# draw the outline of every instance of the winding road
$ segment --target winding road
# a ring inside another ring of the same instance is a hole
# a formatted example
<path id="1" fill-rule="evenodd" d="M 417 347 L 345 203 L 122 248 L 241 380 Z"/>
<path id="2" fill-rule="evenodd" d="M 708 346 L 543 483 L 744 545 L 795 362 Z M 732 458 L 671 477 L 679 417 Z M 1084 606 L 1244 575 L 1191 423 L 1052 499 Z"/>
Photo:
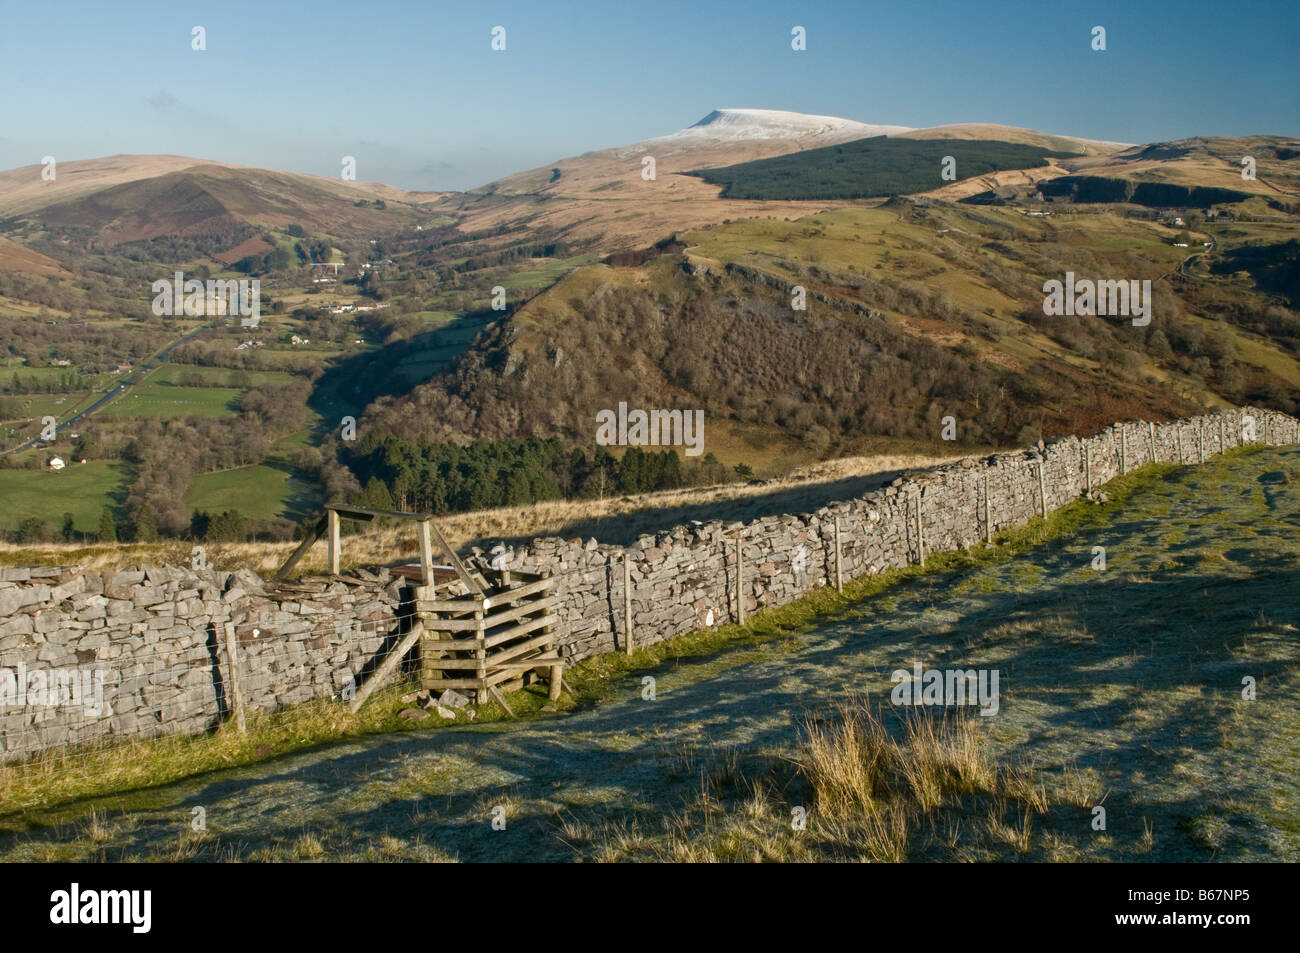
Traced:
<path id="1" fill-rule="evenodd" d="M 97 412 L 112 401 L 128 392 L 131 387 L 140 382 L 155 368 L 166 361 L 172 351 L 178 346 L 191 340 L 209 327 L 203 325 L 177 339 L 155 354 L 126 378 L 113 384 L 96 402 L 66 420 L 56 424 L 56 434 Z M 0 456 L 22 452 L 48 442 L 39 438 L 34 438 L 14 447 L 0 451 Z"/>

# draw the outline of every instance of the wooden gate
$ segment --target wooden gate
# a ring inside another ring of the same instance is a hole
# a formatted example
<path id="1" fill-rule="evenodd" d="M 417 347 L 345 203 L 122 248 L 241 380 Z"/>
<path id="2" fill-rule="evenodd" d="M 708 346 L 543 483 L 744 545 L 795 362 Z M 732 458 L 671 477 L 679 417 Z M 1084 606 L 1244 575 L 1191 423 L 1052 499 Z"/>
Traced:
<path id="1" fill-rule="evenodd" d="M 554 580 L 548 575 L 495 570 L 488 574 L 466 567 L 434 524 L 430 514 L 330 504 L 311 533 L 274 576 L 280 583 L 317 540 L 328 532 L 329 575 L 338 577 L 341 549 L 340 520 L 369 521 L 381 517 L 415 521 L 419 546 L 419 583 L 413 590 L 415 612 L 409 629 L 359 688 L 350 706 L 355 713 L 378 686 L 384 683 L 414 646 L 420 646 L 421 687 L 431 691 L 454 689 L 472 692 L 478 704 L 492 696 L 510 713 L 498 686 L 513 690 L 535 677 L 547 677 L 550 699 L 558 699 L 562 685 L 563 663 L 553 634 Z M 446 558 L 452 573 L 442 571 L 432 563 L 435 541 Z M 450 591 L 457 581 L 469 592 L 464 596 Z"/>

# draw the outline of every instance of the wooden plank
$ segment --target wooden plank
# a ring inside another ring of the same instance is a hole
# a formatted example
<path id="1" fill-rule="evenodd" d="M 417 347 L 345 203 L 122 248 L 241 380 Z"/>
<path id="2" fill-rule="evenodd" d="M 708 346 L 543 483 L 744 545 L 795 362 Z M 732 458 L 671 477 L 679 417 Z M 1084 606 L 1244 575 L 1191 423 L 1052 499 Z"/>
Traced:
<path id="1" fill-rule="evenodd" d="M 340 522 L 338 513 L 333 510 L 327 510 L 328 528 L 328 572 L 332 575 L 339 574 L 340 556 Z"/>
<path id="2" fill-rule="evenodd" d="M 225 623 L 224 627 L 225 631 L 227 655 L 230 668 L 230 673 L 232 704 L 237 726 L 240 733 L 246 733 L 245 713 L 238 653 L 238 643 L 234 623 Z"/>
<path id="3" fill-rule="evenodd" d="M 451 619 L 440 615 L 420 613 L 421 617 L 429 627 L 448 632 L 476 632 L 478 628 L 478 621 L 473 618 L 459 618 Z"/>
<path id="4" fill-rule="evenodd" d="M 481 600 L 469 596 L 461 599 L 445 600 L 417 599 L 415 603 L 417 613 L 438 613 L 457 614 L 470 613 L 481 610 L 482 604 Z"/>
<path id="5" fill-rule="evenodd" d="M 519 682 L 522 677 L 522 673 L 527 671 L 530 666 L 519 663 L 525 668 L 508 668 L 494 672 L 486 679 L 488 687 L 499 686 L 509 683 Z M 537 664 L 544 667 L 552 664 L 554 660 L 547 658 L 543 658 Z"/>
<path id="6" fill-rule="evenodd" d="M 438 687 L 442 689 L 473 690 L 482 690 L 483 686 L 482 681 L 476 678 L 444 678 L 437 682 Z"/>
<path id="7" fill-rule="evenodd" d="M 1045 466 L 1045 460 L 1038 461 L 1038 478 L 1040 494 L 1040 500 L 1041 516 L 1046 519 L 1047 513 L 1047 503 L 1045 493 L 1045 476 L 1044 472 Z"/>
<path id="8" fill-rule="evenodd" d="M 486 647 L 482 625 L 483 612 L 475 612 L 475 617 L 478 622 L 476 637 L 477 643 L 475 651 L 476 673 L 483 687 L 487 686 Z M 482 688 L 477 694 L 478 700 L 483 700 Z"/>
<path id="9" fill-rule="evenodd" d="M 303 540 L 301 544 L 281 567 L 273 578 L 273 581 L 278 582 L 286 577 L 306 553 L 325 532 L 328 521 L 326 516 L 322 516 L 316 525 L 312 534 Z"/>
<path id="10" fill-rule="evenodd" d="M 422 622 L 417 619 L 414 623 L 412 629 L 406 634 L 358 689 L 349 709 L 354 714 L 379 685 L 383 681 L 396 669 L 402 659 L 419 640 L 424 630 Z"/>
<path id="11" fill-rule="evenodd" d="M 432 644 L 434 649 L 449 651 L 474 651 L 478 646 L 478 638 L 461 639 L 443 638 L 435 638 Z M 444 631 L 445 620 L 438 620 L 434 622 L 423 621 L 427 629 L 433 625 L 440 626 L 435 631 Z"/>
<path id="12" fill-rule="evenodd" d="M 444 641 L 439 637 L 440 633 L 431 630 L 426 627 L 420 639 L 420 660 L 421 676 L 420 680 L 421 688 L 433 692 L 438 692 L 443 675 L 441 665 L 446 650 L 438 644 Z"/>
<path id="13" fill-rule="evenodd" d="M 505 662 L 527 651 L 534 651 L 545 645 L 550 633 L 544 632 L 532 638 L 520 643 L 503 647 L 488 656 L 488 667 Z"/>
<path id="14" fill-rule="evenodd" d="M 525 670 L 548 667 L 548 663 L 555 661 L 558 657 L 553 652 L 541 654 L 522 660 L 514 660 L 495 663 L 491 663 L 489 667 L 494 670 L 493 675 L 498 671 L 512 670 Z"/>
<path id="15" fill-rule="evenodd" d="M 485 629 L 490 629 L 500 625 L 540 611 L 552 609 L 559 601 L 554 595 L 526 602 L 519 606 L 485 616 Z"/>
<path id="16" fill-rule="evenodd" d="M 489 694 L 496 700 L 507 713 L 511 719 L 516 719 L 516 717 L 503 696 L 495 687 L 489 686 L 488 689 Z"/>
<path id="17" fill-rule="evenodd" d="M 388 567 L 387 571 L 390 577 L 402 578 L 419 585 L 426 585 L 418 561 L 411 564 Z M 433 568 L 434 574 L 434 584 L 439 586 L 458 578 L 450 566 L 443 566 L 435 564 Z"/>
<path id="18" fill-rule="evenodd" d="M 438 659 L 437 665 L 441 668 L 448 670 L 464 670 L 477 672 L 479 665 L 479 660 L 476 658 L 468 658 L 458 659 L 450 658 Z M 490 663 L 487 667 L 491 668 Z"/>
<path id="19" fill-rule="evenodd" d="M 338 513 L 341 517 L 346 518 L 367 521 L 376 517 L 388 517 L 402 519 L 427 520 L 432 518 L 432 513 L 400 511 L 383 509 L 377 509 L 346 504 L 327 504 L 326 510 Z"/>
<path id="20" fill-rule="evenodd" d="M 484 603 L 485 610 L 489 610 L 495 607 L 508 604 L 524 596 L 532 595 L 550 588 L 554 582 L 554 577 L 546 577 L 535 582 L 507 591 L 494 594 L 485 598 Z"/>
<path id="21" fill-rule="evenodd" d="M 494 647 L 515 638 L 556 622 L 556 617 L 549 614 L 535 619 L 530 619 L 525 622 L 494 634 L 485 640 L 485 646 L 489 648 Z"/>
<path id="22" fill-rule="evenodd" d="M 429 530 L 448 558 L 450 564 L 461 580 L 471 591 L 481 596 L 485 596 L 485 591 L 478 581 L 471 576 L 464 566 L 460 559 L 448 543 L 431 519 L 425 519 L 422 524 L 427 526 Z"/>

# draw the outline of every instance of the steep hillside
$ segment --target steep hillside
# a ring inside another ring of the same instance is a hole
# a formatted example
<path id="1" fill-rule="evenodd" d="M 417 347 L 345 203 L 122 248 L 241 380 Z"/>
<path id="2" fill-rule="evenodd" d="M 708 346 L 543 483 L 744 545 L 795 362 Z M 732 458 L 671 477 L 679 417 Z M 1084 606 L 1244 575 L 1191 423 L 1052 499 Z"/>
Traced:
<path id="1" fill-rule="evenodd" d="M 595 265 L 580 269 L 532 301 L 467 354 L 454 372 L 415 390 L 409 398 L 380 401 L 367 415 L 367 425 L 441 439 L 556 434 L 590 444 L 598 411 L 626 402 L 630 408 L 702 408 L 713 432 L 747 424 L 776 439 L 797 439 L 821 453 L 840 452 L 873 435 L 935 439 L 941 416 L 955 416 L 962 441 L 1013 442 L 1096 426 L 1117 417 L 1182 413 L 1231 401 L 1265 400 L 1290 411 L 1300 394 L 1300 319 L 1255 289 L 1250 276 L 1171 278 L 1187 254 L 1172 244 L 1176 230 L 1107 214 L 1036 220 L 1008 210 L 974 211 L 898 200 L 881 209 L 845 209 L 791 222 L 759 219 L 681 234 L 683 245 L 630 267 Z M 1047 318 L 1043 312 L 1043 281 L 1066 273 L 1152 280 L 1154 299 L 1151 324 L 1141 328 L 1122 318 Z M 794 286 L 806 289 L 807 310 L 791 308 Z"/>
<path id="2" fill-rule="evenodd" d="M 129 183 L 143 181 L 185 171 L 215 173 L 220 170 L 246 174 L 254 179 L 263 174 L 271 174 L 310 188 L 322 189 L 339 198 L 351 196 L 351 202 L 361 198 L 410 203 L 426 202 L 437 198 L 443 193 L 429 192 L 413 192 L 378 183 L 354 182 L 295 173 L 280 172 L 183 156 L 157 155 L 116 155 L 111 157 L 58 162 L 55 168 L 55 178 L 48 182 L 42 175 L 43 165 L 30 165 L 0 172 L 0 218 L 15 216 Z"/>
<path id="3" fill-rule="evenodd" d="M 284 227 L 293 223 L 309 231 L 342 235 L 389 230 L 424 219 L 428 215 L 407 204 L 382 202 L 382 208 L 376 206 L 366 190 L 351 189 L 326 179 L 265 170 L 226 167 L 213 164 L 196 166 L 119 184 L 15 214 L 2 224 L 7 232 L 25 239 L 42 232 L 59 240 L 72 239 L 103 247 L 164 237 L 236 237 L 243 241 L 242 228 L 248 226 Z"/>

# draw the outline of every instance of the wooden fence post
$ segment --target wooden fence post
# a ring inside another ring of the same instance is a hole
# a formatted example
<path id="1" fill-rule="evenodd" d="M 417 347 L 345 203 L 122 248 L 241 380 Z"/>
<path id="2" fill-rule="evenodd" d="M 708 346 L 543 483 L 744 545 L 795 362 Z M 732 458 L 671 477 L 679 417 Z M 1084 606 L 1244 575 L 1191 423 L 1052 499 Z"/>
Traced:
<path id="1" fill-rule="evenodd" d="M 435 598 L 434 593 L 435 582 L 433 568 L 431 530 L 431 522 L 427 520 L 422 520 L 417 523 L 417 537 L 419 549 L 419 556 L 423 585 L 430 588 L 427 598 Z"/>
<path id="2" fill-rule="evenodd" d="M 1185 465 L 1185 458 L 1181 430 L 1181 421 L 1176 421 L 1175 424 L 1177 443 L 1177 449 L 1179 465 Z"/>
<path id="3" fill-rule="evenodd" d="M 630 564 L 629 555 L 625 549 L 623 556 L 623 582 L 624 602 L 625 648 L 626 654 L 630 656 L 633 652 L 633 639 L 631 593 Z"/>
<path id="4" fill-rule="evenodd" d="M 1148 428 L 1151 453 L 1151 463 L 1158 462 L 1157 453 L 1157 448 L 1155 436 L 1155 428 L 1153 422 L 1148 422 Z"/>
<path id="5" fill-rule="evenodd" d="M 338 513 L 333 510 L 328 510 L 328 570 L 331 575 L 338 575 L 340 566 L 340 519 Z"/>
<path id="6" fill-rule="evenodd" d="M 232 705 L 238 729 L 241 733 L 246 733 L 246 727 L 244 703 L 238 654 L 238 645 L 234 623 L 226 623 L 224 627 L 227 653 L 230 670 Z"/>
<path id="7" fill-rule="evenodd" d="M 1198 462 L 1203 464 L 1205 462 L 1204 441 L 1204 422 L 1202 420 L 1198 422 L 1197 440 L 1198 454 Z"/>
<path id="8" fill-rule="evenodd" d="M 1084 462 L 1085 484 L 1085 498 L 1091 498 L 1091 483 L 1090 460 L 1090 447 L 1085 439 L 1084 446 Z"/>
<path id="9" fill-rule="evenodd" d="M 1045 493 L 1045 478 L 1044 473 L 1045 459 L 1040 459 L 1038 463 L 1038 478 L 1040 493 L 1040 511 L 1043 518 L 1047 517 L 1047 507 Z"/>
<path id="10" fill-rule="evenodd" d="M 1219 453 L 1222 454 L 1225 449 L 1225 432 L 1222 414 L 1220 414 L 1218 418 L 1219 444 Z"/>
<path id="11" fill-rule="evenodd" d="M 1120 433 L 1120 453 L 1121 475 L 1126 473 L 1127 454 L 1126 439 L 1126 432 L 1121 424 Z"/>

